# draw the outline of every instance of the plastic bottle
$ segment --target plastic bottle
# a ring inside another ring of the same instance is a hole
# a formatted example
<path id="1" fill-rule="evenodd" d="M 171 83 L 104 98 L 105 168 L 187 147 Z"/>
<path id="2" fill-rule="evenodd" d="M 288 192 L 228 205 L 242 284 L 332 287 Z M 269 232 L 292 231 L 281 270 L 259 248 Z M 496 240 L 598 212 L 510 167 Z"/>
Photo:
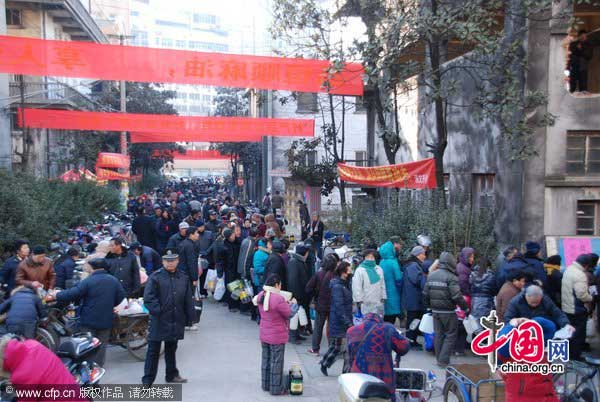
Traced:
<path id="1" fill-rule="evenodd" d="M 289 371 L 289 385 L 290 395 L 303 395 L 303 377 L 301 369 L 299 364 L 294 363 Z"/>

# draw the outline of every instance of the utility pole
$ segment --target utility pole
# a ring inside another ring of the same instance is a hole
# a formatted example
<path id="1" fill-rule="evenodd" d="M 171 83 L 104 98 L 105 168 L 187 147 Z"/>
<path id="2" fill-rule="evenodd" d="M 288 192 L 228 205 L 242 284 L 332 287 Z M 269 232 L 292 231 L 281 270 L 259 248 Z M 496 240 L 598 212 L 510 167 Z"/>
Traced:
<path id="1" fill-rule="evenodd" d="M 126 113 L 126 81 L 121 79 L 120 84 L 120 109 L 121 113 Z M 129 194 L 129 188 L 127 180 L 122 180 L 120 183 L 121 198 L 126 208 L 127 201 Z M 127 147 L 127 131 L 122 131 L 120 137 L 120 153 L 126 156 L 128 152 Z M 124 35 L 120 35 L 119 38 L 121 47 L 125 45 L 125 39 L 126 39 Z M 120 170 L 124 173 L 129 173 L 129 168 Z"/>

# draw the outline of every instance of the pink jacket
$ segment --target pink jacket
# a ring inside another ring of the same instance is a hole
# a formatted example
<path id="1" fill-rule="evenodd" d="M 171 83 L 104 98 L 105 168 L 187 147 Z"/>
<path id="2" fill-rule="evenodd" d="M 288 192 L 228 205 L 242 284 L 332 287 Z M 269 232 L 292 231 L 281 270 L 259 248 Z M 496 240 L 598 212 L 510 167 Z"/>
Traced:
<path id="1" fill-rule="evenodd" d="M 269 306 L 268 311 L 265 311 L 263 306 L 264 290 L 258 294 L 258 307 L 261 319 L 260 324 L 260 338 L 261 342 L 274 345 L 282 344 L 286 344 L 288 341 L 289 321 L 291 313 L 291 308 L 282 295 L 271 293 L 269 301 Z"/>
<path id="2" fill-rule="evenodd" d="M 0 363 L 3 371 L 10 373 L 10 382 L 13 384 L 26 386 L 25 390 L 31 390 L 35 389 L 44 391 L 53 388 L 68 392 L 80 390 L 75 380 L 58 357 L 48 349 L 38 342 L 34 340 L 29 340 L 21 341 L 14 339 L 8 340 L 4 337 L 0 343 Z M 49 401 L 52 399 L 47 397 L 29 398 L 26 400 L 35 401 Z M 74 398 L 72 399 L 61 399 L 68 402 L 73 401 L 83 401 L 83 399 Z"/>

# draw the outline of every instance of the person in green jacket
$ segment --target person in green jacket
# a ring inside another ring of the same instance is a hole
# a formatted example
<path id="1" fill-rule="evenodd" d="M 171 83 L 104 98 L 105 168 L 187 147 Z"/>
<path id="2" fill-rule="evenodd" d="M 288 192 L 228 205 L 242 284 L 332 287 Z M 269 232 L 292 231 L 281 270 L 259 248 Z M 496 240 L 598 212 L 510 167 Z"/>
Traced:
<path id="1" fill-rule="evenodd" d="M 384 273 L 384 277 L 385 281 L 387 298 L 385 302 L 384 316 L 384 320 L 394 325 L 397 318 L 402 318 L 401 297 L 401 288 L 402 274 L 398 260 L 398 253 L 401 249 L 402 245 L 400 237 L 394 236 L 379 248 L 379 253 L 381 257 L 380 266 Z"/>

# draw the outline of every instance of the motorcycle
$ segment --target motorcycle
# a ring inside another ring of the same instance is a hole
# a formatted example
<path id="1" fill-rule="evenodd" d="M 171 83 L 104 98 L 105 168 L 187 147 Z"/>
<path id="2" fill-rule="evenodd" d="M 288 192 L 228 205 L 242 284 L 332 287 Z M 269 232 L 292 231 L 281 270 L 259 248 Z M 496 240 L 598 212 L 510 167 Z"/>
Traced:
<path id="1" fill-rule="evenodd" d="M 88 361 L 88 358 L 100 348 L 101 342 L 89 333 L 79 333 L 63 340 L 57 349 L 56 353 L 80 386 L 94 385 L 98 383 L 105 373 L 105 369 L 98 365 L 97 363 Z"/>

